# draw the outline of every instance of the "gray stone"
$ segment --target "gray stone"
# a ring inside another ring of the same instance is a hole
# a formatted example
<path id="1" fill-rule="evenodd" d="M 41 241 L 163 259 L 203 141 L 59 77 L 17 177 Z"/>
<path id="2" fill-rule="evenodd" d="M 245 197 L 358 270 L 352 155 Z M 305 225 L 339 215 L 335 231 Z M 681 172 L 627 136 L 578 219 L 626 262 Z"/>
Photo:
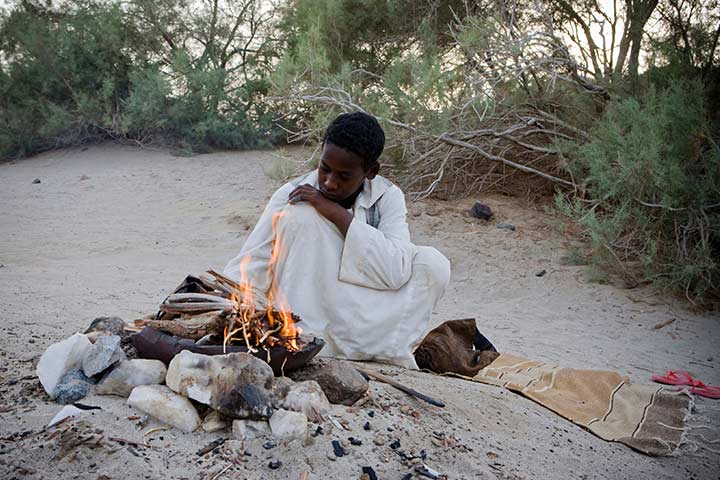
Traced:
<path id="1" fill-rule="evenodd" d="M 351 406 L 369 389 L 368 381 L 349 363 L 338 360 L 325 358 L 315 360 L 304 368 L 291 375 L 296 380 L 315 380 L 320 386 L 331 403 Z"/>
<path id="2" fill-rule="evenodd" d="M 114 335 L 110 332 L 104 331 L 95 331 L 85 334 L 86 336 L 90 341 L 90 342 L 94 344 L 101 337 Z"/>
<path id="3" fill-rule="evenodd" d="M 262 419 L 269 418 L 272 414 L 273 372 L 270 366 L 263 361 L 245 353 L 239 353 L 211 356 L 182 351 L 170 363 L 166 377 L 166 384 L 174 391 L 207 405 L 223 414 L 232 418 L 245 418 Z"/>
<path id="4" fill-rule="evenodd" d="M 96 387 L 95 392 L 102 395 L 116 395 L 124 397 L 128 397 L 134 388 L 141 385 L 161 384 L 164 381 L 167 370 L 164 364 L 160 360 L 142 359 L 133 359 L 131 360 L 121 361 L 118 366 L 111 371 L 100 381 Z"/>
<path id="5" fill-rule="evenodd" d="M 161 422 L 175 427 L 185 432 L 192 432 L 200 426 L 201 420 L 195 408 L 187 398 L 177 394 L 164 385 L 143 385 L 134 388 L 127 401 L 129 405 L 155 418 Z"/>
<path id="6" fill-rule="evenodd" d="M 325 394 L 316 381 L 312 380 L 295 383 L 289 387 L 288 391 L 281 405 L 284 409 L 303 413 L 306 417 L 315 421 L 320 421 L 331 407 Z"/>
<path id="7" fill-rule="evenodd" d="M 242 441 L 247 441 L 260 438 L 271 433 L 270 427 L 267 421 L 259 421 L 243 419 L 234 420 L 232 424 L 232 430 L 235 438 Z"/>
<path id="8" fill-rule="evenodd" d="M 501 222 L 496 224 L 496 228 L 500 229 L 504 229 L 514 231 L 516 230 L 516 226 L 510 223 L 505 222 Z"/>
<path id="9" fill-rule="evenodd" d="M 92 346 L 92 345 L 85 335 L 77 333 L 62 341 L 49 346 L 42 355 L 37 365 L 36 372 L 43 387 L 50 397 L 55 398 L 55 390 L 60 380 L 69 370 L 81 368 L 82 362 L 85 356 Z"/>
<path id="10" fill-rule="evenodd" d="M 307 430 L 308 422 L 306 416 L 301 413 L 280 409 L 275 411 L 269 421 L 270 428 L 274 437 L 281 441 L 304 440 L 307 438 Z"/>
<path id="11" fill-rule="evenodd" d="M 99 337 L 88 352 L 82 362 L 82 369 L 86 376 L 91 377 L 105 370 L 114 364 L 121 361 L 126 360 L 126 356 L 120 345 L 121 341 L 120 337 L 116 335 Z"/>
<path id="12" fill-rule="evenodd" d="M 92 321 L 89 327 L 84 333 L 99 332 L 103 331 L 111 333 L 111 334 L 120 336 L 121 338 L 126 336 L 129 334 L 124 329 L 125 323 L 120 317 L 98 317 Z"/>
<path id="13" fill-rule="evenodd" d="M 210 433 L 217 431 L 224 430 L 229 424 L 229 420 L 218 412 L 212 409 L 205 417 L 203 420 L 202 427 L 203 431 Z"/>
<path id="14" fill-rule="evenodd" d="M 282 404 L 290 389 L 295 383 L 293 380 L 287 377 L 275 377 L 273 384 L 273 406 L 275 409 L 282 408 Z"/>
<path id="15" fill-rule="evenodd" d="M 91 380 L 78 369 L 71 369 L 61 378 L 55 389 L 55 402 L 62 404 L 69 404 L 77 401 L 85 397 L 89 392 L 92 386 Z"/>

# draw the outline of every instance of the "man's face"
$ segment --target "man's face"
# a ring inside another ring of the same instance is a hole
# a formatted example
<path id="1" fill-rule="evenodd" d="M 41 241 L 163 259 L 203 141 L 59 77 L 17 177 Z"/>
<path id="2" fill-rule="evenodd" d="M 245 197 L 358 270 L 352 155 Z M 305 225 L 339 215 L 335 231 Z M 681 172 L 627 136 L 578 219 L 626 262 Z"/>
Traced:
<path id="1" fill-rule="evenodd" d="M 365 178 L 373 178 L 377 172 L 372 169 L 368 171 L 364 171 L 362 159 L 355 154 L 331 143 L 325 143 L 320 159 L 318 170 L 318 181 L 319 189 L 326 198 L 335 202 L 341 202 L 349 197 L 358 190 L 363 183 Z"/>

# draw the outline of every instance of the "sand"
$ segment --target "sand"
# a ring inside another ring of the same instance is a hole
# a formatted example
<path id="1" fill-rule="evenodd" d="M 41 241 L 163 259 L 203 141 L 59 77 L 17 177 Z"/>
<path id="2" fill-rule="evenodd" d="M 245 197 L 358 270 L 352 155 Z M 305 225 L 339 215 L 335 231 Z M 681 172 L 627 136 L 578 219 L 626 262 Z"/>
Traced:
<path id="1" fill-rule="evenodd" d="M 51 152 L 0 166 L 0 437 L 43 427 L 61 407 L 48 400 L 33 373 L 37 360 L 47 346 L 87 327 L 94 317 L 116 315 L 129 320 L 150 312 L 188 274 L 221 267 L 238 251 L 274 189 L 281 184 L 266 174 L 277 154 L 270 151 L 233 152 L 181 157 L 164 152 L 110 144 Z M 85 419 L 105 435 L 146 442 L 160 448 L 130 448 L 111 441 L 116 449 L 80 449 L 75 457 L 52 462 L 57 447 L 36 437 L 18 443 L 0 441 L 0 478 L 194 478 L 234 478 L 295 480 L 307 471 L 308 478 L 358 479 L 362 466 L 373 466 L 380 479 L 399 479 L 412 470 L 406 458 L 425 452 L 427 465 L 453 479 L 502 478 L 719 478 L 720 445 L 698 442 L 698 432 L 710 440 L 718 438 L 720 402 L 697 398 L 692 422 L 698 426 L 675 457 L 651 458 L 614 443 L 606 442 L 531 402 L 499 388 L 461 380 L 377 365 L 376 369 L 448 403 L 445 410 L 429 406 L 373 381 L 368 399 L 361 408 L 334 407 L 333 416 L 346 422 L 352 431 L 328 428 L 306 445 L 293 444 L 266 450 L 258 443 L 226 442 L 219 453 L 198 457 L 196 450 L 228 432 L 185 434 L 176 430 L 146 432 L 160 425 L 151 420 L 142 431 L 127 417 L 136 414 L 120 397 L 88 396 L 83 403 L 102 407 Z M 627 290 L 620 285 L 594 283 L 588 267 L 567 265 L 564 260 L 577 243 L 558 229 L 559 222 L 537 205 L 512 197 L 486 196 L 450 202 L 426 201 L 409 204 L 411 232 L 415 243 L 436 246 L 452 260 L 452 283 L 434 314 L 441 319 L 476 317 L 481 331 L 503 351 L 570 367 L 616 370 L 636 382 L 647 382 L 650 375 L 670 369 L 688 370 L 708 384 L 720 384 L 720 322 L 717 314 L 690 311 L 684 303 L 642 287 Z M 468 217 L 466 212 L 476 199 L 491 205 L 499 220 L 514 223 L 516 232 Z M 335 459 L 330 441 L 361 438 L 362 446 L 348 446 L 348 455 Z M 281 460 L 280 469 L 268 469 L 270 460 Z M 400 450 L 388 445 L 398 438 Z M 369 420 L 371 431 L 361 428 Z"/>

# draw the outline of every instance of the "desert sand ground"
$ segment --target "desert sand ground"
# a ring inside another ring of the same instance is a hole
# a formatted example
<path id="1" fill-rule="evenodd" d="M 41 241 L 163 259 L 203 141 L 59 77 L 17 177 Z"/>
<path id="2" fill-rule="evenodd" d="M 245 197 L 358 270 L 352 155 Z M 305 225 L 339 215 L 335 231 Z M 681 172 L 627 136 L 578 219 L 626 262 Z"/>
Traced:
<path id="1" fill-rule="evenodd" d="M 277 153 L 268 151 L 218 153 L 188 157 L 125 146 L 103 145 L 51 152 L 0 166 L 0 437 L 45 426 L 61 407 L 48 399 L 33 374 L 37 360 L 47 346 L 87 327 L 94 317 L 116 315 L 130 321 L 152 311 L 186 274 L 221 267 L 238 251 L 274 189 L 281 184 L 266 174 Z M 0 443 L 0 478 L 165 479 L 299 479 L 304 471 L 311 478 L 357 479 L 363 466 L 372 466 L 381 479 L 400 479 L 411 470 L 389 443 L 399 438 L 405 452 L 427 452 L 427 465 L 453 479 L 502 478 L 635 478 L 640 479 L 717 478 L 720 470 L 720 443 L 702 442 L 720 437 L 720 401 L 697 398 L 687 442 L 673 458 L 650 458 L 619 444 L 606 442 L 524 398 L 493 386 L 379 365 L 377 369 L 448 403 L 445 409 L 434 408 L 372 381 L 369 400 L 360 408 L 334 407 L 335 416 L 346 421 L 352 431 L 327 430 L 307 445 L 279 446 L 267 451 L 258 443 L 243 445 L 229 440 L 219 453 L 200 458 L 195 451 L 223 434 L 185 434 L 175 430 L 146 432 L 159 425 L 151 421 L 142 431 L 127 417 L 136 414 L 120 397 L 88 396 L 82 403 L 103 407 L 85 418 L 105 435 L 146 442 L 158 448 L 79 449 L 77 455 L 58 461 L 50 460 L 57 448 L 41 439 Z M 715 314 L 689 311 L 682 303 L 644 288 L 629 289 L 589 281 L 588 267 L 567 265 L 563 260 L 575 243 L 560 233 L 542 207 L 511 197 L 487 196 L 451 202 L 429 201 L 409 203 L 409 222 L 415 243 L 436 246 L 452 260 L 451 286 L 435 311 L 439 319 L 476 317 L 481 331 L 503 351 L 569 367 L 616 370 L 636 382 L 647 382 L 649 375 L 671 369 L 688 370 L 707 383 L 720 385 L 720 318 Z M 500 220 L 514 223 L 517 231 L 501 230 L 466 216 L 467 209 L 478 199 L 490 205 Z M 351 447 L 348 456 L 334 459 L 330 441 L 358 437 L 364 445 Z M 269 460 L 282 460 L 279 470 L 268 469 Z M 400 411 L 403 404 L 418 412 L 415 417 Z M 372 431 L 363 431 L 364 422 L 371 421 Z M 672 323 L 656 330 L 655 326 L 672 319 Z"/>

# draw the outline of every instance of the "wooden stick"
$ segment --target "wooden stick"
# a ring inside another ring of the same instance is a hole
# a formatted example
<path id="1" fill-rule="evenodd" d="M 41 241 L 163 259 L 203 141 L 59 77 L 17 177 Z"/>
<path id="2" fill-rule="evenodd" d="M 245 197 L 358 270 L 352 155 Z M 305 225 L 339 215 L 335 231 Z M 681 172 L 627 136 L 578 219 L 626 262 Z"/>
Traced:
<path id="1" fill-rule="evenodd" d="M 231 311 L 234 305 L 230 302 L 223 303 L 219 302 L 194 302 L 192 303 L 164 303 L 160 305 L 160 310 L 169 313 L 186 313 L 197 312 L 224 311 Z"/>
<path id="2" fill-rule="evenodd" d="M 118 437 L 109 437 L 109 440 L 114 441 L 120 443 L 126 443 L 133 446 L 138 447 L 154 448 L 154 447 L 148 444 L 134 441 Z"/>
<path id="3" fill-rule="evenodd" d="M 370 378 L 392 386 L 405 393 L 438 407 L 446 407 L 443 402 L 421 393 L 394 380 L 382 374 L 357 367 L 355 368 L 366 378 Z"/>
<path id="4" fill-rule="evenodd" d="M 215 480 L 218 478 L 225 472 L 234 465 L 232 464 L 230 464 L 228 465 L 220 471 L 214 475 L 213 476 L 210 480 Z"/>
<path id="5" fill-rule="evenodd" d="M 231 303 L 227 298 L 217 295 L 198 293 L 177 293 L 175 294 L 171 294 L 165 301 L 165 303 L 174 303 L 179 302 L 184 300 L 193 301 L 197 301 L 204 300 L 210 302 Z"/>
<path id="6" fill-rule="evenodd" d="M 229 278 L 213 270 L 208 270 L 207 273 L 215 277 L 218 281 L 235 289 L 242 292 L 243 289 L 241 285 Z"/>

